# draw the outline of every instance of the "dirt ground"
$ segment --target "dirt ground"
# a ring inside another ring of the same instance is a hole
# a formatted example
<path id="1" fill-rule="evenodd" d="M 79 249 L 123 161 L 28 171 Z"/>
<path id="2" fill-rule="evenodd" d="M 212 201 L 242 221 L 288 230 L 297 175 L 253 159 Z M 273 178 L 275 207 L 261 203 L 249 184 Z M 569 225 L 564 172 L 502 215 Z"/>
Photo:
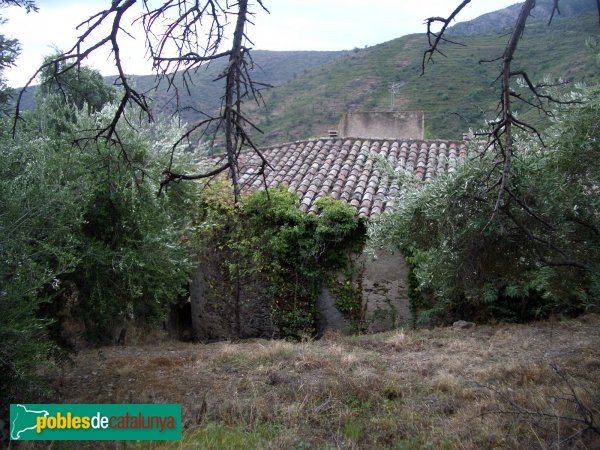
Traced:
<path id="1" fill-rule="evenodd" d="M 54 403 L 182 403 L 184 440 L 171 448 L 193 448 L 201 445 L 212 448 L 306 448 L 600 448 L 600 315 L 590 314 L 577 319 L 527 324 L 479 325 L 469 329 L 398 330 L 380 334 L 349 337 L 330 335 L 321 340 L 297 343 L 261 340 L 199 344 L 162 340 L 158 343 L 85 350 L 75 356 L 72 365 L 46 369 L 44 376 L 55 390 Z M 169 445 L 154 443 L 157 448 Z"/>

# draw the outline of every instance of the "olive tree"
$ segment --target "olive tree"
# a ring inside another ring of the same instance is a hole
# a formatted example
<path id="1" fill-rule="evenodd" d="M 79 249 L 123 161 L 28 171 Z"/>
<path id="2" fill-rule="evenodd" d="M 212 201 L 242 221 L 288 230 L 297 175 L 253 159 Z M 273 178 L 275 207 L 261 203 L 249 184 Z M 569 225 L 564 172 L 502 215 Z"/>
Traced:
<path id="1" fill-rule="evenodd" d="M 519 130 L 534 134 L 543 143 L 542 136 L 534 126 L 518 118 L 514 109 L 514 102 L 523 102 L 538 109 L 542 114 L 551 115 L 552 111 L 547 105 L 572 102 L 551 95 L 546 88 L 551 87 L 545 82 L 536 82 L 524 71 L 512 66 L 528 20 L 536 6 L 537 0 L 524 0 L 503 52 L 495 60 L 479 62 L 484 63 L 500 62 L 498 80 L 501 86 L 497 120 L 493 121 L 491 129 L 478 134 L 488 138 L 482 153 L 494 152 L 497 162 L 490 174 L 496 181 L 495 186 L 497 197 L 494 209 L 490 219 L 490 223 L 502 206 L 507 198 L 515 196 L 510 183 L 511 166 L 514 153 L 514 132 Z M 445 56 L 439 46 L 445 42 L 462 45 L 447 38 L 447 29 L 472 0 L 463 0 L 448 17 L 429 17 L 426 22 L 429 47 L 423 52 L 422 65 L 423 74 L 428 63 L 433 63 L 435 54 Z M 560 13 L 561 0 L 553 0 L 548 23 L 550 25 L 555 15 Z M 519 82 L 527 88 L 525 93 L 517 87 Z M 433 27 L 438 24 L 442 25 L 440 31 L 434 31 Z M 600 18 L 600 0 L 596 0 L 599 18 Z"/>
<path id="2" fill-rule="evenodd" d="M 161 188 L 180 180 L 194 180 L 213 176 L 228 171 L 234 187 L 235 199 L 239 197 L 237 157 L 242 149 L 250 148 L 262 158 L 264 169 L 269 163 L 252 141 L 249 132 L 254 126 L 243 112 L 243 103 L 249 99 L 257 102 L 261 100 L 260 89 L 266 86 L 254 82 L 249 74 L 252 67 L 247 29 L 254 13 L 251 8 L 265 9 L 261 0 L 252 5 L 246 0 L 235 2 L 219 0 L 166 0 L 157 3 L 146 0 L 115 0 L 106 8 L 79 24 L 81 34 L 72 48 L 47 60 L 31 78 L 25 87 L 29 86 L 39 74 L 51 71 L 59 90 L 68 72 L 76 72 L 89 56 L 100 48 L 107 47 L 111 50 L 118 76 L 115 83 L 119 88 L 118 106 L 111 121 L 93 133 L 93 140 L 102 139 L 115 147 L 128 165 L 128 150 L 119 138 L 118 125 L 124 118 L 128 107 L 134 105 L 152 121 L 151 101 L 146 93 L 138 91 L 125 72 L 122 62 L 123 58 L 120 42 L 131 22 L 141 23 L 144 31 L 146 48 L 159 84 L 165 82 L 178 100 L 180 91 L 174 78 L 181 75 L 184 89 L 193 81 L 192 74 L 206 64 L 223 58 L 228 62 L 225 70 L 219 78 L 225 82 L 219 114 L 204 112 L 205 118 L 189 126 L 172 145 L 172 151 L 193 135 L 211 133 L 224 142 L 226 156 L 219 168 L 203 173 L 180 173 L 169 164 L 165 168 Z M 23 90 L 18 97 L 13 130 L 15 134 L 21 115 L 19 111 Z M 107 32 L 96 40 L 90 37 L 105 27 Z M 226 47 L 228 37 L 231 45 Z"/>

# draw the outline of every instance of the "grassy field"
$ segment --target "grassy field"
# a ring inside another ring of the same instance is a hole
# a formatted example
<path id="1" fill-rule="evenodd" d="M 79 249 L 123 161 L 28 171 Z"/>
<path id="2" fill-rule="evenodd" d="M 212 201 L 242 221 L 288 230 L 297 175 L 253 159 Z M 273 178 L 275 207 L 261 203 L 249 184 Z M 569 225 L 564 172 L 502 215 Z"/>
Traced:
<path id="1" fill-rule="evenodd" d="M 586 430 L 585 415 L 574 396 L 593 413 L 596 427 L 600 416 L 600 315 L 590 314 L 577 319 L 519 325 L 511 324 L 483 325 L 464 330 L 450 328 L 410 331 L 401 329 L 382 334 L 347 337 L 331 335 L 322 340 L 297 343 L 259 340 L 198 344 L 165 341 L 81 351 L 70 366 L 45 370 L 44 375 L 56 391 L 53 402 L 92 403 L 182 403 L 185 430 L 182 442 L 105 443 L 116 448 L 304 449 L 313 448 L 479 449 L 562 448 L 592 449 L 600 446 L 600 435 Z"/>

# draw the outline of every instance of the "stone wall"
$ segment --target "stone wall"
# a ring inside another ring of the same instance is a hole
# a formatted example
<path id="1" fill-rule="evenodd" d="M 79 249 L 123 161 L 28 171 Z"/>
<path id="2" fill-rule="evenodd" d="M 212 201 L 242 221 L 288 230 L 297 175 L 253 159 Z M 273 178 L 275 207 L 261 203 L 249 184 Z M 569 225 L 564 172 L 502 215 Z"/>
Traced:
<path id="1" fill-rule="evenodd" d="M 241 277 L 239 283 L 232 279 L 224 265 L 226 253 L 212 251 L 207 245 L 200 256 L 200 261 L 194 273 L 190 287 L 191 318 L 192 322 L 193 338 L 202 342 L 258 337 L 269 338 L 273 336 L 276 331 L 271 319 L 272 298 L 269 292 L 267 283 L 260 275 L 256 274 L 251 277 Z"/>
<path id="2" fill-rule="evenodd" d="M 417 111 L 402 111 L 400 112 L 361 112 L 345 113 L 340 120 L 338 127 L 339 136 L 343 138 L 352 137 L 386 139 L 420 140 L 424 139 L 424 113 Z"/>
<path id="3" fill-rule="evenodd" d="M 232 281 L 222 266 L 225 256 L 205 251 L 195 272 L 190 288 L 192 322 L 194 339 L 202 341 L 210 341 L 257 337 L 268 338 L 279 335 L 272 321 L 272 299 L 267 281 L 258 274 L 242 279 L 239 284 Z M 394 254 L 383 252 L 375 259 L 364 254 L 352 259 L 352 282 L 356 288 L 360 290 L 362 301 L 361 317 L 358 322 L 351 320 L 336 309 L 334 297 L 325 285 L 317 301 L 317 331 L 320 336 L 328 330 L 348 334 L 359 329 L 368 332 L 379 332 L 393 329 L 408 323 L 411 319 L 407 289 L 408 268 L 402 256 L 398 253 Z"/>
<path id="4" fill-rule="evenodd" d="M 360 286 L 362 293 L 363 319 L 363 329 L 369 332 L 378 332 L 390 330 L 409 323 L 411 319 L 410 306 L 408 296 L 408 267 L 401 253 L 392 253 L 388 251 L 382 251 L 374 258 L 363 254 L 359 260 L 363 267 L 360 282 Z"/>

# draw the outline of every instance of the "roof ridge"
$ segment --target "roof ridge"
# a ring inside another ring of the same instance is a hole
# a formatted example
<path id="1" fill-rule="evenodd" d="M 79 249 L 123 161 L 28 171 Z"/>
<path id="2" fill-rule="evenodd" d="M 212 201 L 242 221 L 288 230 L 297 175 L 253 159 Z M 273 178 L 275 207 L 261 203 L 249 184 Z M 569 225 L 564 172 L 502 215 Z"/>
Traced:
<path id="1" fill-rule="evenodd" d="M 305 144 L 311 142 L 316 142 L 323 141 L 324 143 L 330 141 L 334 143 L 339 140 L 343 142 L 347 140 L 356 141 L 379 141 L 392 143 L 397 142 L 400 144 L 405 143 L 412 143 L 416 142 L 423 143 L 455 143 L 466 144 L 465 139 L 397 139 L 377 137 L 332 137 L 310 138 L 300 140 L 281 142 L 276 144 L 257 147 L 260 151 L 270 149 L 279 148 L 292 145 Z M 241 151 L 240 154 L 246 154 L 255 151 L 251 148 L 246 148 Z M 220 153 L 209 156 L 212 158 L 220 157 L 226 155 L 226 153 Z"/>
<path id="2" fill-rule="evenodd" d="M 264 149 L 276 148 L 294 144 L 323 141 L 323 142 L 332 141 L 334 142 L 339 140 L 343 141 L 347 140 L 376 141 L 382 141 L 403 143 L 404 142 L 410 143 L 414 142 L 435 143 L 465 143 L 465 139 L 418 139 L 414 138 L 410 139 L 401 138 L 397 139 L 396 138 L 374 137 L 356 136 L 340 137 L 342 136 L 334 137 L 329 137 L 325 136 L 323 137 L 315 137 L 299 140 L 278 143 L 273 145 L 269 145 L 258 147 L 259 150 Z M 243 151 L 250 151 L 253 149 L 247 149 Z"/>

